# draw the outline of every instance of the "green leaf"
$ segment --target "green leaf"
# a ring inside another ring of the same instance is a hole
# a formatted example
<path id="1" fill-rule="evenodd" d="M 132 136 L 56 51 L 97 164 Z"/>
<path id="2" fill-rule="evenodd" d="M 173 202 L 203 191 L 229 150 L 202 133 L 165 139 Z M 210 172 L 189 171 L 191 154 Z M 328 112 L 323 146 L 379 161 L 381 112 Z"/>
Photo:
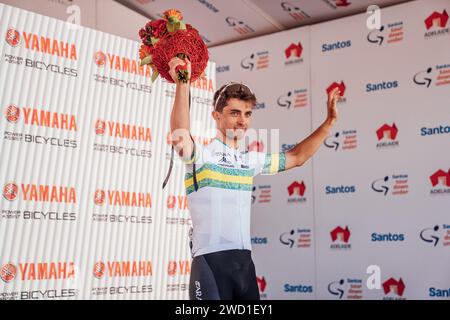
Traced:
<path id="1" fill-rule="evenodd" d="M 181 21 L 176 18 L 169 18 L 169 19 L 166 26 L 168 31 L 171 32 L 173 32 L 179 30 L 186 30 L 186 24 L 182 21 Z"/>
<path id="2" fill-rule="evenodd" d="M 186 26 L 184 22 L 180 21 L 181 22 L 178 22 L 173 25 L 174 31 L 182 30 L 186 30 Z"/>
<path id="3" fill-rule="evenodd" d="M 172 16 L 168 18 L 168 22 L 175 25 L 176 24 L 180 22 L 181 21 L 177 18 Z"/>
<path id="4" fill-rule="evenodd" d="M 186 24 L 182 21 L 181 20 L 178 24 L 179 28 L 178 26 L 178 30 L 186 30 L 187 28 L 186 29 Z"/>
<path id="5" fill-rule="evenodd" d="M 172 23 L 168 22 L 166 27 L 167 27 L 168 32 L 173 32 L 175 31 L 175 27 Z"/>
<path id="6" fill-rule="evenodd" d="M 145 58 L 141 60 L 140 65 L 141 66 L 142 66 L 152 63 L 152 56 L 149 56 L 145 57 Z"/>
<path id="7" fill-rule="evenodd" d="M 151 43 L 152 45 L 156 44 L 159 40 L 159 39 L 152 37 L 151 38 Z"/>
<path id="8" fill-rule="evenodd" d="M 153 71 L 151 79 L 152 83 L 156 80 L 159 75 L 159 72 L 154 70 Z"/>

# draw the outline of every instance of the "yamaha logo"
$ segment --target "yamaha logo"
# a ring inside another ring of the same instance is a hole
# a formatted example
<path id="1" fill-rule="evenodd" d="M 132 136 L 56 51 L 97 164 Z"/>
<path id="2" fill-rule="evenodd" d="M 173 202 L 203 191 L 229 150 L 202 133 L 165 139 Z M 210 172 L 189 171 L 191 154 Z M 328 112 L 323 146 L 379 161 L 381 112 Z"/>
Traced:
<path id="1" fill-rule="evenodd" d="M 94 276 L 99 279 L 103 277 L 105 273 L 106 268 L 104 263 L 102 262 L 98 262 L 94 264 L 93 273 Z"/>
<path id="2" fill-rule="evenodd" d="M 6 37 L 5 39 L 7 43 L 13 47 L 15 47 L 19 45 L 21 41 L 20 33 L 14 29 L 12 28 L 11 28 L 7 30 Z"/>
<path id="3" fill-rule="evenodd" d="M 95 133 L 98 135 L 103 135 L 105 133 L 106 127 L 106 123 L 104 121 L 98 120 L 97 120 L 95 124 Z"/>
<path id="4" fill-rule="evenodd" d="M 99 51 L 94 54 L 94 60 L 97 65 L 97 66 L 102 67 L 106 64 L 106 55 L 101 51 Z"/>
<path id="5" fill-rule="evenodd" d="M 19 187 L 14 183 L 6 183 L 8 184 L 4 185 L 3 191 L 3 195 L 6 200 L 12 201 L 16 199 L 19 191 Z"/>
<path id="6" fill-rule="evenodd" d="M 8 122 L 12 123 L 16 123 L 19 120 L 20 116 L 20 109 L 14 105 L 9 105 L 5 110 L 5 116 Z"/>
<path id="7" fill-rule="evenodd" d="M 105 200 L 105 192 L 102 190 L 99 189 L 95 191 L 94 200 L 95 204 L 98 205 L 103 205 Z"/>
<path id="8" fill-rule="evenodd" d="M 0 272 L 0 277 L 3 281 L 7 283 L 11 282 L 15 278 L 16 274 L 16 266 L 10 263 L 3 265 Z"/>
<path id="9" fill-rule="evenodd" d="M 175 276 L 177 268 L 177 264 L 176 261 L 170 261 L 168 265 L 168 275 L 171 276 Z"/>

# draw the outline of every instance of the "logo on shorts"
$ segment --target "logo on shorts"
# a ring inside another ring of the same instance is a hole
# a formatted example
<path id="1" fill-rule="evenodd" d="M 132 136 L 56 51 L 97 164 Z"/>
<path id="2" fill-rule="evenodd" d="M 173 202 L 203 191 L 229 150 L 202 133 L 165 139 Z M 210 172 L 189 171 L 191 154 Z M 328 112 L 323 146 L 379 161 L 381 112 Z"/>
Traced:
<path id="1" fill-rule="evenodd" d="M 200 282 L 196 280 L 195 283 L 195 296 L 197 300 L 202 300 L 202 294 Z"/>

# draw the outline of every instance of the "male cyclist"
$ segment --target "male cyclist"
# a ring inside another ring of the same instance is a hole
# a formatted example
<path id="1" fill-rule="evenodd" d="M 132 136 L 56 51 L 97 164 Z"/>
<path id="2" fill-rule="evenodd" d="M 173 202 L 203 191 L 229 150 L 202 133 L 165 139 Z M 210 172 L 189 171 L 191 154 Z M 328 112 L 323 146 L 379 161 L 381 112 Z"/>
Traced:
<path id="1" fill-rule="evenodd" d="M 189 299 L 260 300 L 256 278 L 255 269 L 251 256 L 250 215 L 253 177 L 258 174 L 272 174 L 303 165 L 319 148 L 337 120 L 336 102 L 339 95 L 339 88 L 335 89 L 328 94 L 327 118 L 314 132 L 287 152 L 267 153 L 245 150 L 239 143 L 251 125 L 252 110 L 256 103 L 256 97 L 250 88 L 244 84 L 230 83 L 216 91 L 214 96 L 212 116 L 216 123 L 217 135 L 208 145 L 204 146 L 193 141 L 190 134 L 189 91 L 189 84 L 175 80 L 176 86 L 175 98 L 170 121 L 173 147 L 186 166 L 185 187 L 188 198 L 193 227 L 191 231 L 191 248 L 193 259 L 191 267 L 189 290 Z M 188 64 L 188 72 L 190 76 L 190 62 L 174 58 L 169 62 L 171 79 L 177 79 L 175 70 L 178 65 Z"/>

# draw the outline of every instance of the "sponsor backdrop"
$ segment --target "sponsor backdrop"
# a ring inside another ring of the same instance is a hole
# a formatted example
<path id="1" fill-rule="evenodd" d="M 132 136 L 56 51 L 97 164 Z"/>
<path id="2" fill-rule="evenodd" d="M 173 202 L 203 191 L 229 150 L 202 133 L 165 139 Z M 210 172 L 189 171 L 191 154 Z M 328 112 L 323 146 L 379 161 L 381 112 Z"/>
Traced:
<path id="1" fill-rule="evenodd" d="M 151 85 L 151 69 L 137 65 L 139 43 L 86 28 L 71 28 L 65 22 L 5 5 L 0 3 L 0 55 L 0 112 L 0 184 L 1 188 L 0 207 L 0 299 L 186 299 L 190 270 L 190 253 L 188 247 L 188 231 L 191 224 L 183 183 L 184 167 L 176 156 L 171 178 L 164 191 L 161 187 L 170 164 L 169 121 L 175 86 L 159 79 Z M 207 78 L 192 84 L 192 115 L 194 140 L 207 144 L 214 133 L 209 111 L 215 89 L 215 65 L 211 62 L 206 71 Z"/>
<path id="2" fill-rule="evenodd" d="M 253 194 L 252 245 L 262 299 L 448 299 L 450 294 L 450 224 L 448 210 L 450 202 L 450 120 L 448 113 L 450 74 L 449 1 L 418 1 L 382 10 L 382 29 L 373 31 L 366 29 L 366 14 L 211 49 L 212 61 L 207 70 L 207 79 L 192 84 L 192 125 L 194 139 L 206 145 L 215 134 L 210 114 L 217 73 L 219 85 L 231 80 L 245 82 L 255 90 L 259 101 L 254 111 L 254 127 L 268 130 L 254 140 L 253 147 L 266 151 L 287 150 L 309 134 L 326 118 L 326 91 L 338 85 L 346 94 L 338 104 L 341 118 L 317 154 L 303 166 L 274 176 L 261 176 L 255 179 Z M 170 148 L 168 140 L 170 108 L 173 102 L 174 86 L 159 79 L 151 86 L 151 70 L 137 66 L 138 43 L 87 28 L 71 29 L 64 22 L 0 4 L 0 83 L 1 89 L 0 196 L 0 299 L 186 299 L 191 261 L 186 239 L 191 222 L 183 184 L 184 167 L 176 156 L 170 182 L 164 190 L 160 189 L 169 166 Z M 379 271 L 380 289 L 367 289 L 367 267 L 371 273 Z"/>
<path id="3" fill-rule="evenodd" d="M 254 111 L 254 128 L 279 129 L 279 150 L 286 151 L 325 121 L 327 91 L 338 85 L 346 94 L 338 103 L 340 119 L 315 156 L 303 166 L 274 176 L 256 177 L 253 195 L 252 230 L 253 251 L 261 297 L 272 299 L 450 299 L 450 115 L 449 111 L 450 91 L 450 2 L 446 0 L 412 2 L 383 9 L 381 13 L 381 29 L 369 30 L 366 25 L 368 15 L 364 14 L 236 43 L 212 48 L 212 58 L 217 64 L 217 87 L 229 81 L 241 81 L 251 86 L 259 101 Z M 274 147 L 262 136 L 258 146 L 267 151 Z M 367 285 L 367 280 L 380 288 L 370 290 Z"/>

